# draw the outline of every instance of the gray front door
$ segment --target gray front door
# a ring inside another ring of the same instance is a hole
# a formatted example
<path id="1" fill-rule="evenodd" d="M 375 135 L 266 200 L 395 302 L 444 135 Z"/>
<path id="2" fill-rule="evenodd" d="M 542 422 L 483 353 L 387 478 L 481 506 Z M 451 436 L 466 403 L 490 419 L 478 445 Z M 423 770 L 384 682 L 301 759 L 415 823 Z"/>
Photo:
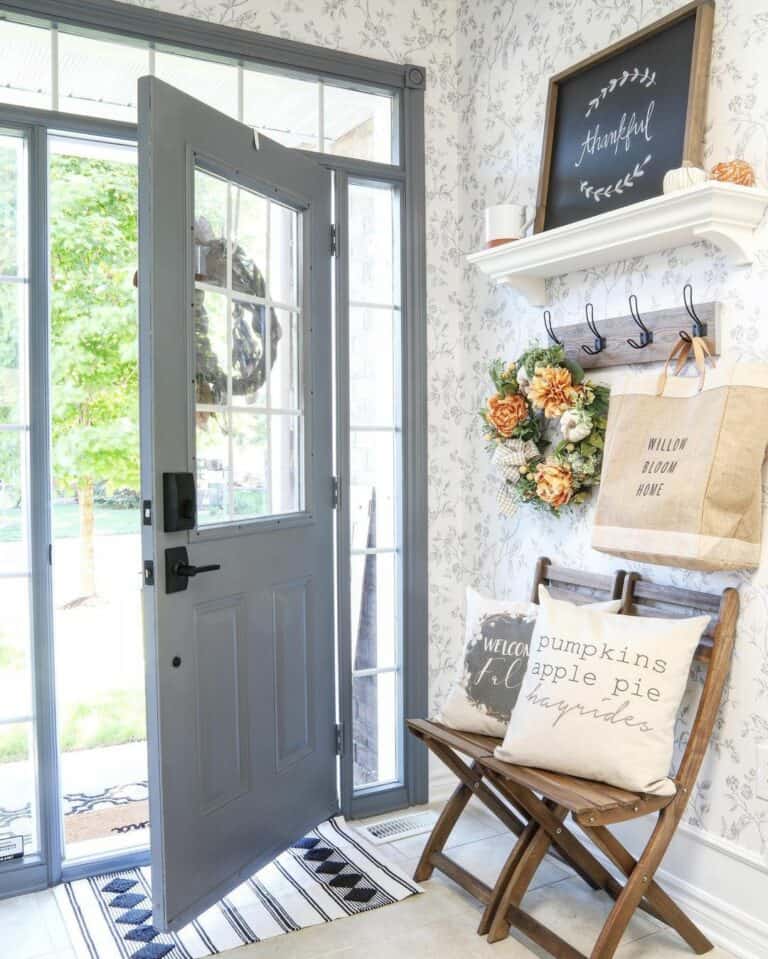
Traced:
<path id="1" fill-rule="evenodd" d="M 332 510 L 330 189 L 329 174 L 304 156 L 275 143 L 153 77 L 139 81 L 140 219 L 140 297 L 145 589 L 153 906 L 156 926 L 178 928 L 336 810 Z"/>

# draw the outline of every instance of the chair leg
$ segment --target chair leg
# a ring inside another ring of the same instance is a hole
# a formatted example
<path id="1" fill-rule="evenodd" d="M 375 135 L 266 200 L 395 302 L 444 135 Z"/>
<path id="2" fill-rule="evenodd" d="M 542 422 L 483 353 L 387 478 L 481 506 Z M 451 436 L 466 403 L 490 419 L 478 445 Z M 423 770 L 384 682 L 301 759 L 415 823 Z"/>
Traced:
<path id="1" fill-rule="evenodd" d="M 511 907 L 518 907 L 540 864 L 546 855 L 551 845 L 551 838 L 545 829 L 539 824 L 535 822 L 535 830 L 503 892 L 498 899 L 498 905 L 488 935 L 488 943 L 494 943 L 506 938 L 509 934 L 510 922 L 507 914 Z M 567 808 L 552 804 L 551 812 L 560 822 L 567 816 Z"/>
<path id="2" fill-rule="evenodd" d="M 488 772 L 488 777 L 505 799 L 527 817 L 531 817 L 541 825 L 549 833 L 553 846 L 553 854 L 557 854 L 564 863 L 571 868 L 593 889 L 603 889 L 616 899 L 622 888 L 596 858 L 591 855 L 569 830 L 557 819 L 553 816 L 549 806 L 528 789 L 506 780 L 492 772 Z"/>
<path id="3" fill-rule="evenodd" d="M 472 790 L 477 799 L 481 802 L 506 826 L 518 836 L 522 832 L 524 824 L 515 814 L 512 809 L 506 806 L 483 782 L 483 773 L 477 760 L 473 761 L 470 765 L 461 760 L 449 747 L 428 737 L 423 737 L 423 741 L 436 757 L 454 773 L 458 779 Z"/>
<path id="4" fill-rule="evenodd" d="M 531 819 L 511 851 L 498 877 L 490 899 L 485 908 L 477 929 L 478 935 L 484 936 L 488 934 L 494 917 L 498 909 L 500 900 L 517 868 L 522 855 L 528 847 L 538 828 L 536 823 Z"/>
<path id="5" fill-rule="evenodd" d="M 661 810 L 658 821 L 644 850 L 628 878 L 627 882 L 615 902 L 607 920 L 602 929 L 589 959 L 612 959 L 630 920 L 640 903 L 647 894 L 652 883 L 654 875 L 660 864 L 676 829 L 679 819 L 673 804 Z"/>
<path id="6" fill-rule="evenodd" d="M 710 951 L 715 947 L 662 888 L 653 879 L 647 883 L 645 898 L 652 908 L 654 915 L 676 931 L 699 956 Z M 593 841 L 627 877 L 630 877 L 637 866 L 637 861 L 610 832 L 606 827 L 585 827 L 585 830 Z"/>
<path id="7" fill-rule="evenodd" d="M 459 783 L 443 809 L 422 852 L 419 862 L 414 873 L 414 880 L 418 882 L 426 881 L 431 877 L 434 867 L 431 861 L 432 853 L 441 852 L 458 819 L 466 807 L 473 793 L 471 789 L 463 783 Z"/>

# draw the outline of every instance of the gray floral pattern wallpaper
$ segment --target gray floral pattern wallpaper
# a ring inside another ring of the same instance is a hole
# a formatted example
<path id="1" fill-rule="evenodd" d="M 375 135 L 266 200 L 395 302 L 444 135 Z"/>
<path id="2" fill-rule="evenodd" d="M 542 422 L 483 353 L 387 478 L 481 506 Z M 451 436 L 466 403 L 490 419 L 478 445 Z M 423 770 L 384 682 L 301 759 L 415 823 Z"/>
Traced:
<path id="1" fill-rule="evenodd" d="M 592 508 L 558 519 L 521 512 L 511 519 L 500 516 L 495 504 L 496 480 L 485 452 L 476 413 L 488 389 L 487 366 L 494 357 L 514 358 L 533 338 L 542 337 L 541 314 L 509 289 L 495 289 L 465 262 L 464 254 L 481 247 L 483 207 L 508 200 L 532 203 L 535 199 L 548 77 L 681 5 L 671 0 L 376 0 L 140 0 L 140 5 L 352 52 L 426 66 L 429 75 L 426 99 L 429 371 L 430 598 L 430 675 L 433 706 L 446 695 L 462 647 L 464 586 L 511 598 L 526 598 L 535 558 L 542 553 L 577 567 L 611 570 L 620 563 L 589 549 Z M 743 605 L 732 675 L 713 744 L 688 811 L 689 824 L 759 855 L 768 853 L 768 804 L 755 797 L 757 744 L 768 741 L 768 560 L 757 572 L 740 575 L 701 574 L 656 567 L 637 567 L 660 581 L 710 590 L 738 585 Z M 761 321 L 768 289 L 768 231 L 762 230 L 753 267 L 732 269 L 725 257 L 704 243 L 557 278 L 547 285 L 554 324 L 570 322 L 592 301 L 596 316 L 626 313 L 629 292 L 637 293 L 642 310 L 677 304 L 688 281 L 700 301 L 715 299 L 724 303 L 726 348 L 740 355 L 768 359 L 768 327 Z M 768 0 L 718 0 L 706 135 L 706 163 L 742 156 L 754 165 L 761 185 L 768 183 L 768 85 L 758 82 L 768 49 Z M 693 684 L 678 735 L 683 746 L 698 693 Z"/>
<path id="2" fill-rule="evenodd" d="M 768 740 L 768 566 L 742 575 L 703 574 L 613 560 L 589 548 L 593 507 L 559 519 L 519 512 L 512 520 L 499 516 L 494 500 L 496 483 L 482 447 L 478 422 L 470 413 L 479 407 L 488 388 L 485 368 L 496 355 L 514 359 L 534 337 L 544 338 L 540 310 L 532 310 L 510 289 L 493 290 L 473 269 L 464 267 L 461 295 L 464 404 L 461 447 L 463 526 L 461 578 L 482 590 L 519 593 L 529 578 L 534 557 L 542 553 L 568 564 L 591 569 L 637 568 L 657 581 L 714 591 L 733 584 L 740 588 L 742 611 L 730 683 L 711 748 L 687 813 L 690 824 L 759 854 L 768 854 L 768 804 L 755 796 L 757 745 Z M 682 5 L 674 0 L 529 0 L 501 4 L 485 0 L 461 0 L 458 19 L 459 203 L 459 245 L 462 250 L 478 249 L 482 243 L 483 207 L 508 200 L 530 203 L 535 199 L 548 77 Z M 649 310 L 681 303 L 684 283 L 691 282 L 697 299 L 723 302 L 726 349 L 740 355 L 768 359 L 768 330 L 761 320 L 768 283 L 768 231 L 762 228 L 754 266 L 732 269 L 724 255 L 704 243 L 556 278 L 547 285 L 554 326 L 583 317 L 585 302 L 593 302 L 596 317 L 628 314 L 627 296 L 634 291 L 642 308 Z M 761 186 L 768 181 L 768 89 L 759 79 L 768 44 L 768 4 L 762 0 L 717 0 L 705 149 L 707 168 L 720 160 L 742 157 L 754 165 Z M 679 747 L 685 744 L 699 688 L 692 684 L 678 735 Z M 454 648 L 445 643 L 437 655 L 449 657 Z"/>

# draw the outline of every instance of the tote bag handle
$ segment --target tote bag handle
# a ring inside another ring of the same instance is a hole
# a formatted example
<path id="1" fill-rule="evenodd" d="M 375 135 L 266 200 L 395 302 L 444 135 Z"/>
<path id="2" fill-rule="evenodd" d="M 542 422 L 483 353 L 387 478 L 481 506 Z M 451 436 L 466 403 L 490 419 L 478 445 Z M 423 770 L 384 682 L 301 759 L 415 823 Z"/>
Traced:
<path id="1" fill-rule="evenodd" d="M 698 389 L 700 393 L 704 386 L 707 360 L 711 367 L 715 368 L 715 361 L 710 350 L 709 345 L 705 339 L 700 337 L 692 337 L 687 340 L 680 338 L 671 350 L 659 378 L 657 386 L 657 395 L 661 396 L 665 390 L 669 373 L 669 366 L 673 358 L 677 360 L 673 375 L 679 375 L 693 352 L 694 359 L 699 375 L 699 384 Z"/>

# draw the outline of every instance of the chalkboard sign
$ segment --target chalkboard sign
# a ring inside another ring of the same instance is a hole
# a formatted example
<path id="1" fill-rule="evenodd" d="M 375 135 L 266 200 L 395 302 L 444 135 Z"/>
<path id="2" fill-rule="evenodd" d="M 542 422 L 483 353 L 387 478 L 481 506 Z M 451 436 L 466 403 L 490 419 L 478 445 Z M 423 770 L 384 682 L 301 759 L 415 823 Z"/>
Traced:
<path id="1" fill-rule="evenodd" d="M 551 79 L 535 231 L 558 227 L 661 194 L 664 173 L 687 162 L 700 166 L 713 14 L 713 0 L 699 0 Z"/>

